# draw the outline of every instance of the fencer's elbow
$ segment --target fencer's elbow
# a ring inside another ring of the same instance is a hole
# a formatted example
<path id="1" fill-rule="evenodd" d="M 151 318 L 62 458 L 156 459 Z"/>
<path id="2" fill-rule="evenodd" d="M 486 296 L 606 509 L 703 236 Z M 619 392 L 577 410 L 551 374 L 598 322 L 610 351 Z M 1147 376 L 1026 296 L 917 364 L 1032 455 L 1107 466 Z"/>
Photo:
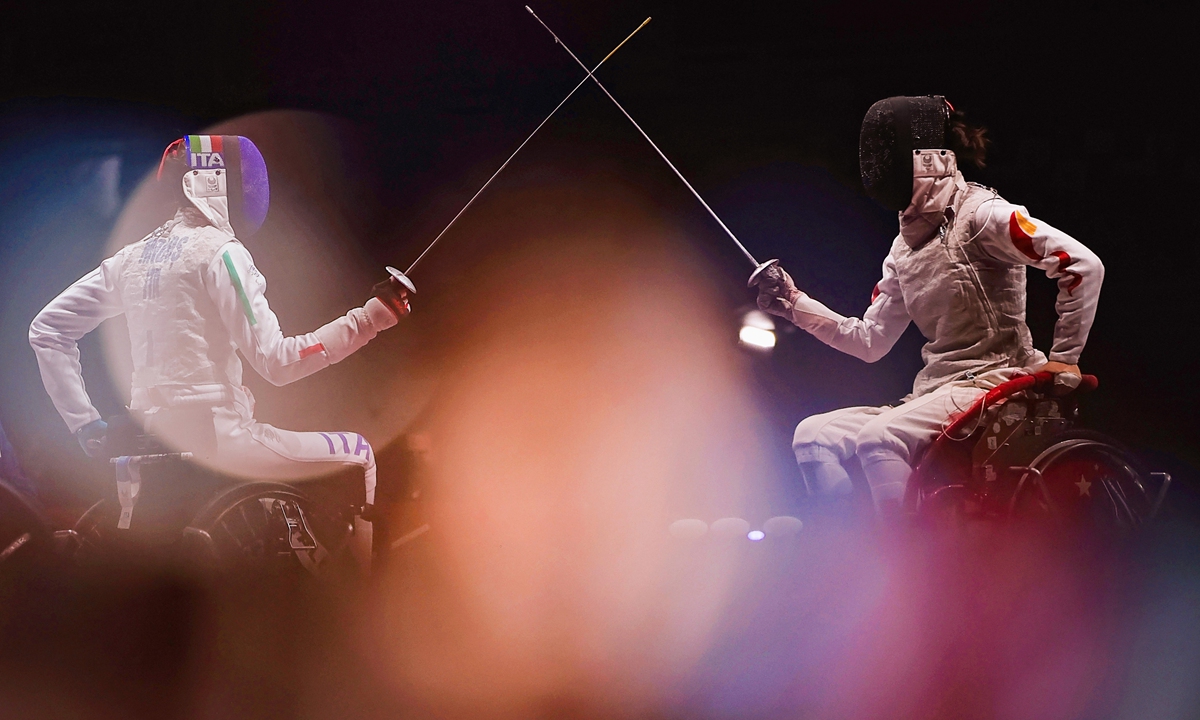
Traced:
<path id="1" fill-rule="evenodd" d="M 1081 250 L 1076 250 L 1074 259 L 1075 269 L 1080 275 L 1098 285 L 1102 283 L 1105 273 L 1105 267 L 1099 256 L 1089 249 L 1085 248 Z"/>
<path id="2" fill-rule="evenodd" d="M 873 344 L 869 344 L 860 347 L 858 352 L 854 354 L 865 363 L 872 364 L 878 361 L 885 356 L 890 348 L 881 347 Z"/>
<path id="3" fill-rule="evenodd" d="M 259 374 L 272 385 L 276 387 L 281 387 L 290 383 L 293 379 L 286 374 L 282 368 L 275 368 L 268 366 L 264 366 L 259 369 Z"/>
<path id="4" fill-rule="evenodd" d="M 860 359 L 864 362 L 870 364 L 876 363 L 878 361 L 887 353 L 870 349 L 859 355 Z"/>
<path id="5" fill-rule="evenodd" d="M 56 344 L 56 334 L 45 321 L 43 313 L 39 313 L 30 324 L 28 334 L 28 339 L 29 343 L 34 350 L 53 348 Z"/>
<path id="6" fill-rule="evenodd" d="M 832 347 L 863 362 L 870 364 L 875 363 L 887 353 L 865 346 L 854 346 L 848 347 L 830 343 Z"/>
<path id="7" fill-rule="evenodd" d="M 306 376 L 307 373 L 303 372 L 297 364 L 284 364 L 280 362 L 263 362 L 257 368 L 260 375 L 272 385 L 276 387 L 282 387 L 290 384 Z"/>

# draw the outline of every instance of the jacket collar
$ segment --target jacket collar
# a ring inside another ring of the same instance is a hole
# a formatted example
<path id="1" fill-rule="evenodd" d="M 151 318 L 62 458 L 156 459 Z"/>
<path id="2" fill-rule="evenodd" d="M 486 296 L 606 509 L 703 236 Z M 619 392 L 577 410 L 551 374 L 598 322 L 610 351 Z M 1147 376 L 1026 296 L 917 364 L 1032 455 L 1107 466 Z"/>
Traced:
<path id="1" fill-rule="evenodd" d="M 948 219 L 947 210 L 952 207 L 956 197 L 966 190 L 966 183 L 957 168 L 955 155 L 952 151 L 943 149 L 916 150 L 913 157 L 914 168 L 913 197 L 911 204 L 899 216 L 901 236 L 910 248 L 915 249 L 922 246 L 931 239 Z"/>

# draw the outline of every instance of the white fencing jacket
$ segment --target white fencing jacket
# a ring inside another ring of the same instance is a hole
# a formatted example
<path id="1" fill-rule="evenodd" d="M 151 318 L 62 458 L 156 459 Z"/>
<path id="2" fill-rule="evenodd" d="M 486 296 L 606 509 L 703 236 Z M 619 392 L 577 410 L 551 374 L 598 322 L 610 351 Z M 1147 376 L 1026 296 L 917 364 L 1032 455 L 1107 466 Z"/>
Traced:
<path id="1" fill-rule="evenodd" d="M 928 341 L 922 352 L 925 366 L 914 381 L 913 396 L 920 396 L 946 382 L 1001 367 L 1034 367 L 1045 362 L 1046 356 L 1034 349 L 1025 320 L 1025 266 L 1037 266 L 1058 282 L 1057 319 L 1049 360 L 1077 364 L 1095 316 L 1104 269 L 1098 257 L 1081 243 L 989 189 L 965 183 L 956 168 L 952 152 L 922 151 L 916 156 L 916 205 L 901 215 L 902 229 L 883 264 L 882 277 L 862 318 L 844 317 L 802 292 L 792 303 L 792 321 L 830 346 L 870 363 L 889 352 L 910 322 L 915 322 Z M 919 162 L 925 153 L 935 153 L 923 167 Z"/>
<path id="2" fill-rule="evenodd" d="M 139 410 L 193 403 L 227 405 L 242 385 L 242 366 L 235 350 L 239 350 L 259 374 L 275 385 L 287 384 L 342 360 L 398 320 L 376 298 L 313 332 L 291 337 L 284 336 L 266 298 L 266 282 L 246 248 L 231 233 L 208 224 L 191 210 L 180 210 L 176 216 L 143 240 L 126 246 L 52 300 L 31 322 L 29 338 L 47 391 L 71 432 L 101 417 L 87 394 L 81 371 L 77 341 L 108 318 L 124 313 L 129 329 L 133 362 L 132 409 Z"/>

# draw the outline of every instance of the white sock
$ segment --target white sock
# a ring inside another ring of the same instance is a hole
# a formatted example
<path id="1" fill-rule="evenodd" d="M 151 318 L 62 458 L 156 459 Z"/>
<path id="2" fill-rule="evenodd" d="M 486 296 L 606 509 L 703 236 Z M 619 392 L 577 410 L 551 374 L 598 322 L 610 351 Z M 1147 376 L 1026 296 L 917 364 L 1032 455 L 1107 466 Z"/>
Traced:
<path id="1" fill-rule="evenodd" d="M 852 485 L 849 475 L 840 463 L 820 461 L 813 461 L 799 463 L 801 472 L 810 491 L 818 495 L 827 495 L 831 496 L 848 495 L 852 492 Z"/>
<path id="2" fill-rule="evenodd" d="M 876 451 L 863 461 L 863 470 L 871 490 L 872 496 L 877 512 L 883 514 L 897 511 L 902 503 L 904 496 L 906 484 L 912 472 L 911 467 L 900 457 L 893 453 Z"/>

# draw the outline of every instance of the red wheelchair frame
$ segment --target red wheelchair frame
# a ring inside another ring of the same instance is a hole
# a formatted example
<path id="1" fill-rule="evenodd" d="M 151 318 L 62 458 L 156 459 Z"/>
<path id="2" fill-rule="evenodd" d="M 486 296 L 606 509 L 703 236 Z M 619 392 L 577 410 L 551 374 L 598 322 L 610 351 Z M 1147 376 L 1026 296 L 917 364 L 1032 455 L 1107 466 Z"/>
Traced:
<path id="1" fill-rule="evenodd" d="M 1053 524 L 1095 527 L 1119 531 L 1132 530 L 1157 515 L 1171 481 L 1169 473 L 1146 473 L 1134 457 L 1111 438 L 1079 427 L 1078 398 L 1099 386 L 1095 376 L 1084 375 L 1078 387 L 1063 395 L 1052 394 L 1054 374 L 1039 373 L 1015 378 L 990 390 L 950 423 L 920 457 L 905 491 L 904 509 L 917 519 L 955 518 L 1026 519 L 1052 520 Z"/>

